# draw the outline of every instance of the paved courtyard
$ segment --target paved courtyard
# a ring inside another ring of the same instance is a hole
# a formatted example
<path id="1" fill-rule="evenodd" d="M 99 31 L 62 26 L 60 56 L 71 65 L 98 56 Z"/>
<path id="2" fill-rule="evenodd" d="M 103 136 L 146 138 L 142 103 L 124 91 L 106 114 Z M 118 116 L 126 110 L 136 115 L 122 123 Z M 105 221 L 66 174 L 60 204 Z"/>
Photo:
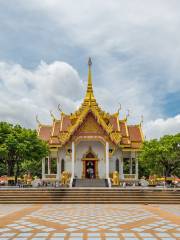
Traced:
<path id="1" fill-rule="evenodd" d="M 109 240 L 114 240 L 118 239 L 131 240 L 141 239 L 146 240 L 153 240 L 157 239 L 168 240 L 180 239 L 180 205 L 100 205 L 56 205 L 58 204 L 50 205 L 44 204 L 46 205 L 0 205 L 0 240 L 7 240 L 11 239 L 18 240 L 25 240 L 29 239 L 40 240 L 50 239 L 55 240 L 60 240 L 64 239 L 73 240 L 79 240 L 83 239 L 96 240 L 100 239 Z"/>

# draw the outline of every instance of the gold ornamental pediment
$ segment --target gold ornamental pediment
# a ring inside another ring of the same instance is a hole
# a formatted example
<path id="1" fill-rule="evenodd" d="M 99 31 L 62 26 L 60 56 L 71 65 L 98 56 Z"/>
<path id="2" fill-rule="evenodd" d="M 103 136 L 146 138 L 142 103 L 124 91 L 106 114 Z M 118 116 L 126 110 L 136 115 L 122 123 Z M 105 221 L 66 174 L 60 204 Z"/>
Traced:
<path id="1" fill-rule="evenodd" d="M 85 119 L 84 120 L 84 121 L 79 129 L 80 130 L 77 132 L 81 133 L 90 133 L 103 134 L 103 132 L 104 132 L 102 128 L 97 122 L 93 115 L 90 112 Z"/>
<path id="2" fill-rule="evenodd" d="M 98 155 L 93 151 L 91 145 L 88 150 L 89 151 L 84 152 L 86 153 L 84 154 L 82 159 L 86 160 L 90 160 L 89 159 L 91 160 L 94 159 L 98 160 Z"/>

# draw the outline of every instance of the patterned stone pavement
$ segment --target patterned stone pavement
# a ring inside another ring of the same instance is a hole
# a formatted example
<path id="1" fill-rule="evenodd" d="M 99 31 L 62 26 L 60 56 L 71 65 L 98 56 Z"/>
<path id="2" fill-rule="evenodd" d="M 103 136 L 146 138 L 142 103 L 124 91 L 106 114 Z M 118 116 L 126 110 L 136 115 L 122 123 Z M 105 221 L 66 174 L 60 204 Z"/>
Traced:
<path id="1" fill-rule="evenodd" d="M 12 239 L 17 240 L 26 240 L 30 239 L 39 240 L 48 240 L 46 239 L 59 240 L 65 239 L 72 240 L 80 240 L 82 239 L 97 240 L 101 239 L 106 240 L 114 240 L 118 239 L 127 240 L 136 240 L 140 239 L 147 240 L 154 240 L 158 239 L 165 240 L 169 240 L 180 239 L 180 205 L 113 205 L 107 204 L 72 205 L 68 204 L 60 205 L 55 204 L 49 205 L 46 204 L 42 205 L 0 205 L 0 240 L 8 240 Z"/>

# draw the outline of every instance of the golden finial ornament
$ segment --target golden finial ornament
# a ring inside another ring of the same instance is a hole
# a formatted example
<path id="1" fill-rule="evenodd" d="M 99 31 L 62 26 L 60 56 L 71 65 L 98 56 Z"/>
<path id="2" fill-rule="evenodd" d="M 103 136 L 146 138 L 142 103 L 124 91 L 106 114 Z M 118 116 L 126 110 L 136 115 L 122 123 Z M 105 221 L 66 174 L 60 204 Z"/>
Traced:
<path id="1" fill-rule="evenodd" d="M 89 57 L 88 61 L 88 65 L 91 66 L 92 65 L 92 61 L 90 57 Z"/>

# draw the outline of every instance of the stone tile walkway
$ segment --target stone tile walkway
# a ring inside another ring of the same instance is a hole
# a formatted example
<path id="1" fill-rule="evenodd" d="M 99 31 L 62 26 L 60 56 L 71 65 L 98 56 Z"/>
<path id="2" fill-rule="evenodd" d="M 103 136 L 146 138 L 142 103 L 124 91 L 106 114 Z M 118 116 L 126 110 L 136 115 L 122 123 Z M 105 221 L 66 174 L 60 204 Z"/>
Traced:
<path id="1" fill-rule="evenodd" d="M 80 240 L 82 239 L 97 240 L 101 239 L 106 240 L 114 240 L 118 239 L 127 240 L 134 240 L 138 239 L 149 240 L 154 240 L 158 239 L 165 240 L 169 240 L 180 239 L 180 205 L 110 205 L 92 204 L 87 205 L 69 204 L 59 205 L 55 204 L 49 205 L 46 204 L 42 205 L 0 205 L 0 240 L 8 240 L 12 239 L 17 240 L 26 240 L 30 239 L 39 240 L 48 240 L 46 239 L 59 240 L 65 239 L 72 240 Z"/>

